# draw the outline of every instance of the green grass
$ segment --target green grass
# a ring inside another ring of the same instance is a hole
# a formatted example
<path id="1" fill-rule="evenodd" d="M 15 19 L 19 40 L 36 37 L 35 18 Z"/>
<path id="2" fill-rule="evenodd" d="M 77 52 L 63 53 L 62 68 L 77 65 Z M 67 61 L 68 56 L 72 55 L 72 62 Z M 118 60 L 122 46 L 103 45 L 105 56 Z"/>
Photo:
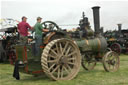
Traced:
<path id="1" fill-rule="evenodd" d="M 98 63 L 94 69 L 95 70 L 89 71 L 91 72 L 86 71 L 81 67 L 80 71 L 77 76 L 77 78 L 76 76 L 73 80 L 63 81 L 53 81 L 50 79 L 45 75 L 40 76 L 36 77 L 34 77 L 34 76 L 22 73 L 20 73 L 21 80 L 16 80 L 12 77 L 13 69 L 14 67 L 12 65 L 6 64 L 0 64 L 0 85 L 128 85 L 128 55 L 121 55 L 120 58 L 121 62 L 120 60 L 120 69 L 116 72 L 105 72 L 102 64 L 100 63 Z"/>

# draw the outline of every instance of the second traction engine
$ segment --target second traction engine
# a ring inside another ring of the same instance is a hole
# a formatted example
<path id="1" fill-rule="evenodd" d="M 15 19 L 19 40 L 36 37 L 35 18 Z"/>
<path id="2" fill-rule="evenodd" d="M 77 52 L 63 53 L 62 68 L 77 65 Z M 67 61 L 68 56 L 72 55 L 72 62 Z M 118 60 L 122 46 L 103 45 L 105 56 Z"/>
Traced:
<path id="1" fill-rule="evenodd" d="M 86 18 L 83 12 L 83 19 L 80 20 L 80 28 L 78 28 L 76 32 L 72 33 L 72 37 L 75 43 L 76 43 L 80 50 L 82 57 L 82 66 L 87 70 L 92 70 L 95 66 L 97 62 L 103 62 L 104 67 L 106 71 L 116 71 L 119 67 L 119 57 L 116 53 L 112 51 L 108 48 L 107 47 L 107 42 L 105 38 L 101 35 L 100 28 L 100 22 L 99 9 L 100 7 L 98 6 L 96 6 L 92 8 L 93 10 L 94 24 L 94 28 L 95 32 L 93 32 L 92 28 L 91 30 L 90 24 L 87 17 Z"/>

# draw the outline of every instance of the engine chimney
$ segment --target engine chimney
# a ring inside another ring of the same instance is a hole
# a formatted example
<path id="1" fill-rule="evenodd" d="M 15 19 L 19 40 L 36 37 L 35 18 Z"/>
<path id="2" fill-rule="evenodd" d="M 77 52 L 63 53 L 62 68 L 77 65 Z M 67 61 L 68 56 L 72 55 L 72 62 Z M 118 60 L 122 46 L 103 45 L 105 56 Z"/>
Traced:
<path id="1" fill-rule="evenodd" d="M 103 36 L 104 31 L 104 27 L 101 27 L 100 30 L 100 31 Z"/>
<path id="2" fill-rule="evenodd" d="M 122 24 L 116 24 L 118 25 L 118 29 L 119 35 L 121 34 Z"/>
<path id="3" fill-rule="evenodd" d="M 101 7 L 98 6 L 94 6 L 96 7 L 92 7 L 93 11 L 94 23 L 94 25 L 95 33 L 98 34 L 100 33 L 100 22 L 99 9 Z"/>

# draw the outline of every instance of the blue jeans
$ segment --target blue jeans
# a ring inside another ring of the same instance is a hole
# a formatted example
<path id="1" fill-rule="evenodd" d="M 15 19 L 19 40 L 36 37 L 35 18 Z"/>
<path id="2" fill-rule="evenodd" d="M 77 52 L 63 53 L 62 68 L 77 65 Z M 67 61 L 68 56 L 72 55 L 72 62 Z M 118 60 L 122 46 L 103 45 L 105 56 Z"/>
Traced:
<path id="1" fill-rule="evenodd" d="M 35 45 L 35 55 L 36 57 L 40 57 L 41 55 L 40 47 L 42 44 L 42 35 L 35 35 L 35 42 L 36 40 Z"/>

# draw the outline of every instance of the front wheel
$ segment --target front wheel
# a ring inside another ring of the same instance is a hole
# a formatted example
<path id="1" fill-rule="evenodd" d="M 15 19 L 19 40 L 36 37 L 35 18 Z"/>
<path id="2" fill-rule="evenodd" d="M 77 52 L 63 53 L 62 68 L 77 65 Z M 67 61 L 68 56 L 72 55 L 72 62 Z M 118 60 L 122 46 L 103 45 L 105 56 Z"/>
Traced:
<path id="1" fill-rule="evenodd" d="M 105 71 L 110 72 L 114 72 L 118 70 L 119 69 L 120 61 L 119 55 L 115 52 L 111 51 L 110 51 L 106 53 L 103 58 L 103 64 Z"/>
<path id="2" fill-rule="evenodd" d="M 96 65 L 96 61 L 94 56 L 92 55 L 85 55 L 87 56 L 83 56 L 82 61 L 81 63 L 83 68 L 86 70 L 91 71 L 89 70 L 93 70 Z"/>

